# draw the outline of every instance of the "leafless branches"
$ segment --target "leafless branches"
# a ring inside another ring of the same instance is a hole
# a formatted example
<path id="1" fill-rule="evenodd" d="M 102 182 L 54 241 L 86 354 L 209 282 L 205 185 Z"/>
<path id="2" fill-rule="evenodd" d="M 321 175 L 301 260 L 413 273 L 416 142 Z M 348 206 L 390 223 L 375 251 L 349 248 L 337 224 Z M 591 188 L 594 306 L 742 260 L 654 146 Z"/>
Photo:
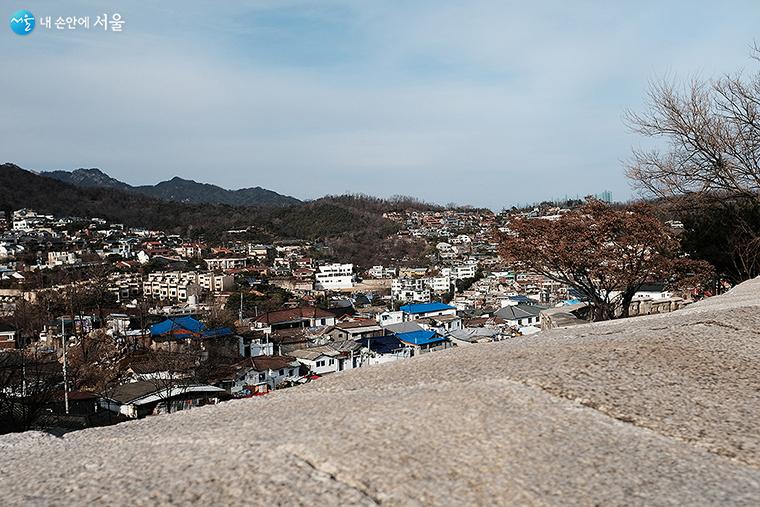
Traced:
<path id="1" fill-rule="evenodd" d="M 664 138 L 667 143 L 668 151 L 650 150 L 635 150 L 627 168 L 627 174 L 638 188 L 646 193 L 661 197 L 698 194 L 703 196 L 759 199 L 760 193 L 760 73 L 747 78 L 741 74 L 725 76 L 717 80 L 705 81 L 693 79 L 682 87 L 666 81 L 651 84 L 649 93 L 648 111 L 641 113 L 627 112 L 626 121 L 633 130 L 647 137 Z"/>

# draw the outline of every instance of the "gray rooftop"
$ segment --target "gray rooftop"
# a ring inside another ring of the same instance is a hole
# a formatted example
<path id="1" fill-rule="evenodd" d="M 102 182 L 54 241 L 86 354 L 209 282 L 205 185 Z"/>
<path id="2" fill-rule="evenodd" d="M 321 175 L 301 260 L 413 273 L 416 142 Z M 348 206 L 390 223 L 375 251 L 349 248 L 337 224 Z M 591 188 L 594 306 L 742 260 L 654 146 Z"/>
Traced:
<path id="1" fill-rule="evenodd" d="M 407 321 L 405 322 L 390 324 L 384 327 L 384 329 L 392 333 L 402 333 L 418 331 L 425 329 L 416 322 Z"/>
<path id="2" fill-rule="evenodd" d="M 456 339 L 469 342 L 473 342 L 485 338 L 492 338 L 500 334 L 501 330 L 497 328 L 485 327 L 481 327 L 479 328 L 466 328 L 450 331 L 448 335 Z"/>
<path id="3" fill-rule="evenodd" d="M 91 502 L 125 505 L 185 504 L 208 505 L 292 504 L 491 505 L 495 504 L 586 505 L 759 505 L 760 497 L 760 280 L 753 280 L 724 295 L 673 313 L 559 329 L 531 336 L 431 353 L 412 359 L 335 374 L 300 387 L 275 392 L 270 395 L 54 437 L 35 433 L 0 436 L 3 505 L 81 505 Z"/>
<path id="4" fill-rule="evenodd" d="M 120 403 L 128 403 L 159 390 L 161 386 L 159 382 L 139 381 L 116 386 L 111 392 L 107 393 L 107 397 Z"/>
<path id="5" fill-rule="evenodd" d="M 517 320 L 524 319 L 537 316 L 539 312 L 531 312 L 527 311 L 520 306 L 514 305 L 509 305 L 501 308 L 494 313 L 495 316 L 507 320 Z"/>

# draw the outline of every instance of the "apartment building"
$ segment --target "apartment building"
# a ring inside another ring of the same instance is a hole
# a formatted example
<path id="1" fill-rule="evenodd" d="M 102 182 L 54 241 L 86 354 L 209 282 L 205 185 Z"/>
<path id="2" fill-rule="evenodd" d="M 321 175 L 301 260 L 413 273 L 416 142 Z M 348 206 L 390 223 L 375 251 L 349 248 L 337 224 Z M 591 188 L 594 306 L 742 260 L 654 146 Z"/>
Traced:
<path id="1" fill-rule="evenodd" d="M 208 269 L 214 271 L 225 271 L 235 269 L 240 269 L 244 268 L 248 265 L 249 257 L 220 257 L 218 258 L 208 258 L 204 259 Z"/>
<path id="2" fill-rule="evenodd" d="M 449 275 L 452 280 L 460 280 L 468 278 L 475 278 L 477 270 L 477 264 L 473 262 L 469 262 L 464 264 L 448 268 L 443 269 L 442 272 L 445 275 Z"/>
<path id="3" fill-rule="evenodd" d="M 54 266 L 73 265 L 79 263 L 80 259 L 74 252 L 58 252 L 52 251 L 48 253 L 48 266 Z"/>
<path id="4" fill-rule="evenodd" d="M 145 296 L 163 300 L 171 300 L 181 302 L 187 301 L 194 285 L 207 292 L 218 293 L 230 290 L 234 287 L 234 279 L 231 275 L 227 275 L 210 272 L 165 272 L 151 273 L 143 283 L 143 292 Z"/>
<path id="5" fill-rule="evenodd" d="M 397 272 L 396 268 L 390 267 L 385 267 L 381 265 L 377 265 L 370 268 L 367 272 L 367 274 L 372 277 L 377 279 L 384 278 L 391 278 L 395 277 Z"/>
<path id="6" fill-rule="evenodd" d="M 431 299 L 431 292 L 426 279 L 418 278 L 403 277 L 394 279 L 391 284 L 391 295 L 394 301 L 419 302 L 429 302 Z"/>
<path id="7" fill-rule="evenodd" d="M 448 293 L 451 288 L 451 278 L 447 275 L 442 276 L 421 278 L 403 277 L 394 279 L 391 284 L 391 296 L 395 301 L 418 302 L 429 302 L 434 294 Z"/>
<path id="8" fill-rule="evenodd" d="M 440 293 L 449 292 L 451 289 L 451 277 L 443 275 L 445 276 L 432 277 L 426 279 L 428 286 L 432 291 L 436 293 Z"/>
<path id="9" fill-rule="evenodd" d="M 353 287 L 353 264 L 343 264 L 335 263 L 319 266 L 315 275 L 315 290 L 333 290 L 348 289 Z"/>
<path id="10" fill-rule="evenodd" d="M 142 285 L 142 275 L 135 273 L 119 273 L 109 276 L 109 285 L 108 290 L 116 296 L 117 302 L 121 303 L 127 301 L 137 298 L 139 296 Z"/>

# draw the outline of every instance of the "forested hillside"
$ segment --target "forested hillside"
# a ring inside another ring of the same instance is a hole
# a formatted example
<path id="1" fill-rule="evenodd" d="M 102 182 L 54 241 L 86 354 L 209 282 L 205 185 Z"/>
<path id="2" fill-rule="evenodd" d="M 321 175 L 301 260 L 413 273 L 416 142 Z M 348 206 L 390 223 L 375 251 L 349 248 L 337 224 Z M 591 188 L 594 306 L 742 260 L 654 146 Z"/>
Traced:
<path id="1" fill-rule="evenodd" d="M 230 230 L 249 230 L 246 234 L 233 236 L 262 241 L 272 241 L 294 239 L 321 241 L 333 251 L 340 250 L 340 258 L 363 265 L 380 262 L 388 256 L 417 256 L 425 250 L 414 241 L 389 238 L 399 229 L 397 224 L 383 218 L 382 212 L 409 208 L 418 209 L 432 206 L 406 198 L 386 200 L 357 195 L 326 197 L 313 201 L 285 207 L 251 207 L 166 201 L 111 187 L 87 187 L 77 186 L 25 170 L 13 164 L 5 164 L 0 167 L 0 209 L 7 214 L 16 209 L 27 208 L 60 216 L 99 217 L 130 226 L 152 228 L 193 238 L 217 239 L 228 235 Z"/>

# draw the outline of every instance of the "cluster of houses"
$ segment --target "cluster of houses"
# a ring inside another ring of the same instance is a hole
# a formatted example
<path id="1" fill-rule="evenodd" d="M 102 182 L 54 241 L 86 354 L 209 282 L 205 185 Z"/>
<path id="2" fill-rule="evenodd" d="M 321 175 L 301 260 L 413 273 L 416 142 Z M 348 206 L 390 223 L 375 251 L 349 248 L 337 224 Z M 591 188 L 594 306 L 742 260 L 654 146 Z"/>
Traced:
<path id="1" fill-rule="evenodd" d="M 211 404 L 230 399 L 262 395 L 274 390 L 310 382 L 330 374 L 409 358 L 453 347 L 505 339 L 539 325 L 540 312 L 526 305 L 516 304 L 491 314 L 473 318 L 460 315 L 455 307 L 439 302 L 403 305 L 397 310 L 378 313 L 372 318 L 355 311 L 339 314 L 317 307 L 298 307 L 266 312 L 238 323 L 233 327 L 209 327 L 193 316 L 175 316 L 163 319 L 144 330 L 130 330 L 134 319 L 114 314 L 100 330 L 91 322 L 65 320 L 63 329 L 74 329 L 77 333 L 64 339 L 52 325 L 39 343 L 60 344 L 60 360 L 65 361 L 66 350 L 75 350 L 83 337 L 105 330 L 123 350 L 134 350 L 119 359 L 119 367 L 124 369 L 117 382 L 97 391 L 71 389 L 72 402 L 81 415 L 89 415 L 84 407 L 108 412 L 121 419 L 136 418 Z M 5 343 L 13 344 L 16 331 L 10 326 L 0 324 L 0 348 Z"/>
<path id="2" fill-rule="evenodd" d="M 60 317 L 66 329 L 76 330 L 72 342 L 51 321 L 40 334 L 39 340 L 62 364 L 66 348 L 91 333 L 105 332 L 124 353 L 118 365 L 125 371 L 118 381 L 97 392 L 72 386 L 65 410 L 105 412 L 119 418 L 133 418 L 185 409 L 234 398 L 254 396 L 316 380 L 325 375 L 411 358 L 436 351 L 536 333 L 543 328 L 577 324 L 586 304 L 572 289 L 537 274 L 509 270 L 498 254 L 498 235 L 504 217 L 485 210 L 450 210 L 386 213 L 386 218 L 402 225 L 398 235 L 429 242 L 428 261 L 415 265 L 398 261 L 389 265 L 359 266 L 322 257 L 318 245 L 301 240 L 264 244 L 240 239 L 213 244 L 90 218 L 59 218 L 19 209 L 0 223 L 0 353 L 23 346 L 10 318 L 21 300 L 33 302 L 47 291 L 62 291 L 71 285 L 102 284 L 111 298 L 95 311 Z M 653 286 L 637 296 L 637 308 L 649 312 L 656 308 L 675 309 L 684 302 Z M 43 277 L 107 266 L 106 277 L 43 285 L 34 282 Z M 244 308 L 244 297 L 266 297 L 274 287 L 285 295 L 281 305 L 274 309 Z M 211 326 L 211 313 L 236 307 L 233 319 Z"/>
<path id="3" fill-rule="evenodd" d="M 204 386 L 194 385 L 191 398 L 196 405 L 202 396 L 217 398 L 223 392 L 233 397 L 245 397 L 267 393 L 271 390 L 307 382 L 332 373 L 410 358 L 418 355 L 481 341 L 501 340 L 512 336 L 522 329 L 539 326 L 540 312 L 527 305 L 508 306 L 491 315 L 470 319 L 458 315 L 455 307 L 439 302 L 403 305 L 396 311 L 383 312 L 372 318 L 346 314 L 340 317 L 329 311 L 315 307 L 301 307 L 267 312 L 246 321 L 245 325 L 234 330 L 226 328 L 209 329 L 192 317 L 174 317 L 154 325 L 150 331 L 154 347 L 166 353 L 178 352 L 172 347 L 184 345 L 187 340 L 200 341 L 205 351 L 223 350 L 226 363 L 215 374 L 216 382 Z M 110 409 L 117 408 L 124 415 L 142 414 L 134 406 L 134 400 L 129 400 L 125 407 L 115 407 L 124 397 L 108 401 Z M 145 399 L 157 402 L 163 397 L 149 391 L 147 384 L 140 392 L 139 402 L 143 404 Z M 135 387 L 117 389 L 119 396 L 124 391 L 135 394 Z M 177 390 L 176 395 L 184 400 L 188 398 L 188 392 Z M 166 372 L 156 371 L 154 375 L 166 375 Z"/>

